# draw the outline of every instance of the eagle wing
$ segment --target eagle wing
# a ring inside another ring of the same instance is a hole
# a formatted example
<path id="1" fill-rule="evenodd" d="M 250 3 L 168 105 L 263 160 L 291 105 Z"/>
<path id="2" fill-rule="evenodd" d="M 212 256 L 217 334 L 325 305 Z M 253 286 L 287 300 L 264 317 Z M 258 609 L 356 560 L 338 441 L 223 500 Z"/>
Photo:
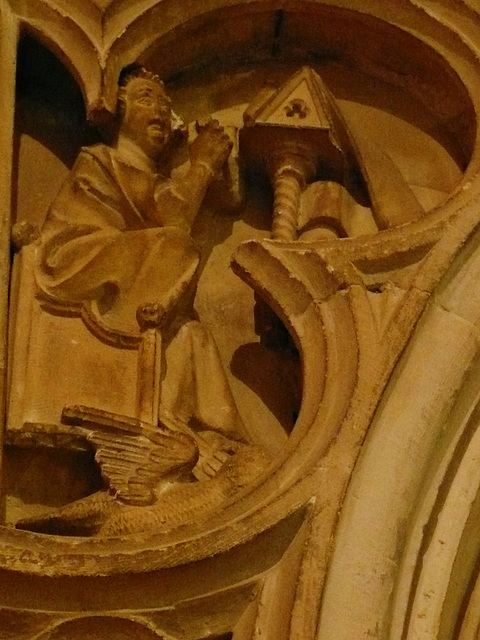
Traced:
<path id="1" fill-rule="evenodd" d="M 162 478 L 166 479 L 191 472 L 198 459 L 198 448 L 193 438 L 187 434 L 174 431 L 166 427 L 154 427 L 138 420 L 84 407 L 76 406 L 66 408 L 63 412 L 63 419 L 69 423 L 75 425 L 94 446 L 96 451 L 95 458 L 101 469 L 102 475 L 117 498 L 130 505 L 148 505 L 155 501 L 154 489 Z"/>

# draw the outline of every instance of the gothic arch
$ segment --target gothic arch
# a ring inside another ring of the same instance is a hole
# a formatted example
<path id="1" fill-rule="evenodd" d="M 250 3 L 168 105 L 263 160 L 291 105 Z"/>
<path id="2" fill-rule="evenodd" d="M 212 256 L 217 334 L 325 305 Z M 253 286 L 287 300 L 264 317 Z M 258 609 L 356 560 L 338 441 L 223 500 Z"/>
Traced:
<path id="1" fill-rule="evenodd" d="M 472 530 L 477 520 L 478 487 L 475 480 L 478 466 L 475 451 L 478 434 L 478 370 L 479 356 L 476 309 L 478 256 L 478 231 L 475 224 L 474 231 L 434 293 L 395 371 L 374 419 L 347 492 L 337 534 L 337 542 L 327 583 L 320 627 L 320 637 L 348 638 L 375 631 L 391 638 L 450 638 L 455 630 L 478 555 L 478 537 Z M 331 608 L 332 602 L 347 613 L 341 623 Z"/>
<path id="2" fill-rule="evenodd" d="M 108 602 L 111 587 L 121 611 L 121 590 L 126 584 L 133 593 L 143 570 L 154 600 L 158 583 L 167 575 L 173 584 L 194 573 L 193 564 L 206 568 L 213 589 L 221 561 L 238 579 L 238 584 L 221 584 L 221 591 L 236 590 L 242 579 L 254 585 L 241 602 L 246 611 L 258 594 L 259 628 L 274 637 L 281 619 L 283 638 L 313 638 L 319 615 L 319 640 L 365 637 L 445 640 L 461 628 L 462 638 L 474 640 L 476 588 L 469 604 L 467 588 L 474 584 L 479 550 L 475 527 L 478 521 L 477 421 L 479 344 L 478 339 L 478 274 L 479 126 L 480 91 L 478 14 L 466 2 L 457 2 L 452 15 L 447 2 L 407 1 L 258 2 L 215 0 L 193 3 L 182 1 L 83 3 L 80 8 L 35 0 L 14 5 L 15 18 L 64 60 L 82 88 L 91 118 L 113 111 L 120 68 L 136 59 L 155 60 L 155 51 L 166 51 L 196 30 L 207 33 L 215 19 L 228 23 L 234 15 L 253 21 L 267 16 L 265 29 L 273 30 L 281 14 L 321 11 L 384 22 L 386 31 L 431 48 L 438 63 L 432 82 L 425 65 L 415 76 L 410 66 L 403 74 L 427 100 L 444 70 L 449 77 L 445 92 L 451 98 L 461 86 L 459 103 L 446 102 L 443 121 L 454 128 L 460 118 L 468 162 L 463 179 L 447 201 L 418 222 L 384 231 L 375 238 L 347 240 L 341 255 L 326 244 L 308 247 L 300 255 L 294 246 L 270 242 L 245 244 L 236 252 L 234 269 L 272 306 L 290 330 L 303 357 L 304 399 L 297 425 L 280 456 L 261 479 L 209 521 L 177 534 L 119 539 L 112 541 L 57 538 L 49 540 L 26 532 L 2 529 L 0 544 L 5 561 L 2 567 L 12 592 L 26 590 L 20 598 L 8 592 L 2 606 L 25 607 L 29 590 L 53 580 L 59 591 L 84 580 Z M 180 62 L 174 61 L 167 75 L 190 68 L 196 50 L 184 50 Z M 399 271 L 397 298 L 384 285 L 389 266 Z M 242 573 L 253 555 L 266 558 L 261 572 Z M 402 59 L 392 61 L 390 81 L 402 81 Z M 218 53 L 219 42 L 205 39 L 207 58 Z M 376 51 L 376 59 L 362 61 L 381 76 L 378 63 L 383 51 Z M 288 605 L 281 613 L 276 606 L 287 583 Z M 55 604 L 58 613 L 64 600 L 73 610 L 76 605 L 63 593 Z M 37 602 L 39 612 L 45 604 L 42 592 Z M 462 629 L 460 617 L 467 610 L 467 621 Z M 252 42 L 253 29 L 241 45 Z M 434 106 L 441 112 L 443 95 Z M 274 614 L 261 618 L 268 606 Z M 376 324 L 384 306 L 387 314 Z M 457 528 L 445 525 L 455 519 Z M 90 593 L 89 606 L 96 606 Z"/>
<path id="3" fill-rule="evenodd" d="M 22 30 L 28 31 L 48 48 L 64 63 L 79 85 L 85 98 L 86 105 L 92 110 L 98 109 L 101 102 L 101 78 L 102 74 L 100 59 L 101 52 L 95 39 L 95 28 L 91 30 L 87 27 L 97 27 L 94 16 L 76 15 L 68 15 L 61 8 L 50 5 L 40 0 L 34 0 L 27 3 L 22 3 L 14 8 L 14 12 Z"/>

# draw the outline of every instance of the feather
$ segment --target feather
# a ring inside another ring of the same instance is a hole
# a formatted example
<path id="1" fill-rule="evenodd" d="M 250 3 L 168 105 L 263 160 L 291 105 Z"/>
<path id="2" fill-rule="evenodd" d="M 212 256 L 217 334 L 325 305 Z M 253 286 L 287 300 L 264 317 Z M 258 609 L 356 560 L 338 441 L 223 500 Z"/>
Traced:
<path id="1" fill-rule="evenodd" d="M 96 451 L 95 458 L 101 469 L 102 475 L 117 498 L 127 504 L 138 506 L 153 504 L 156 498 L 154 490 L 158 483 L 163 479 L 167 480 L 182 474 L 190 473 L 198 460 L 198 449 L 193 437 L 184 432 L 181 433 L 166 426 L 155 427 L 135 419 L 122 417 L 105 412 L 84 407 L 67 407 L 63 413 L 64 419 L 75 425 L 94 446 Z"/>

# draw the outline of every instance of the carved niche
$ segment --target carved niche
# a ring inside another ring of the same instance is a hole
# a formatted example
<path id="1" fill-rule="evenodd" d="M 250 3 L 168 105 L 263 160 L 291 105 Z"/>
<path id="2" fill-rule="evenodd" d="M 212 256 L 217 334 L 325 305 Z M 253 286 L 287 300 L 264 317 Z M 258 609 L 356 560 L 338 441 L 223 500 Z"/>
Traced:
<path id="1" fill-rule="evenodd" d="M 357 637 L 387 637 L 394 614 L 376 611 L 367 622 L 344 622 L 333 613 L 344 587 L 340 575 L 352 546 L 342 508 L 357 528 L 349 483 L 361 482 L 366 459 L 415 340 L 414 328 L 432 293 L 475 224 L 473 214 L 460 210 L 475 164 L 477 84 L 471 51 L 461 64 L 437 44 L 413 35 L 414 8 L 405 1 L 403 23 L 386 9 L 305 2 L 284 9 L 260 2 L 188 11 L 178 2 L 175 16 L 159 1 L 143 11 L 134 2 L 81 3 L 82 10 L 64 8 L 71 21 L 69 36 L 55 35 L 62 11 L 39 1 L 1 13 L 17 60 L 15 116 L 12 129 L 11 262 L 6 389 L 3 497 L 6 511 L 0 544 L 5 589 L 0 601 L 0 637 L 20 628 L 24 638 L 170 638 L 178 640 L 276 638 Z M 441 36 L 446 26 L 424 15 L 421 28 Z M 393 629 L 410 629 L 407 614 Z M 55 55 L 62 46 L 69 71 Z M 398 523 L 411 522 L 399 508 Z"/>

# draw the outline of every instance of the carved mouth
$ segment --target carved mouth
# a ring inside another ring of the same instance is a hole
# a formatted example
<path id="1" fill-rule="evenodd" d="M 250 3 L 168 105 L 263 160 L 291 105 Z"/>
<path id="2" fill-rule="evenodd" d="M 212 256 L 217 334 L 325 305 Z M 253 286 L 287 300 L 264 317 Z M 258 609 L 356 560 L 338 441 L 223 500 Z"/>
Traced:
<path id="1" fill-rule="evenodd" d="M 161 127 L 163 128 L 165 124 L 164 119 L 159 117 L 160 118 L 154 118 L 149 121 L 149 126 L 154 126 Z"/>
<path id="2" fill-rule="evenodd" d="M 148 129 L 151 135 L 157 138 L 162 138 L 162 139 L 166 137 L 166 129 L 163 123 L 157 122 L 152 122 L 148 125 Z"/>

